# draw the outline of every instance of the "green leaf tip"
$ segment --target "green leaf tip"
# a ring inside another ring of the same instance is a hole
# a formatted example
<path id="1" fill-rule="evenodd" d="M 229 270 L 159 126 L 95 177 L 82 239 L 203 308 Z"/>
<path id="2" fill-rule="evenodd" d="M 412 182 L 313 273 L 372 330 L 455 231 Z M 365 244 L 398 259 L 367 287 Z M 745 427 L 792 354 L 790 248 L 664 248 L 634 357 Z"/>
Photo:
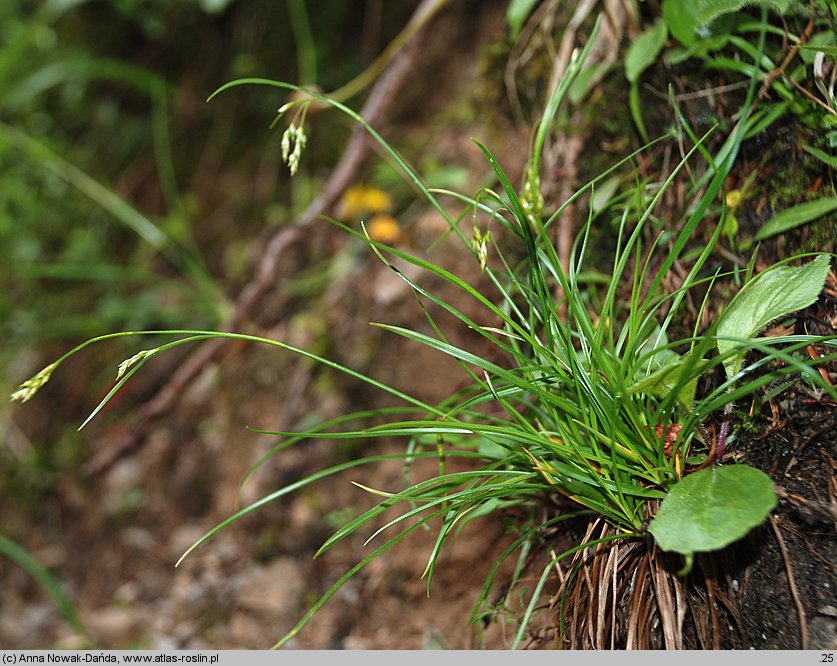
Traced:
<path id="1" fill-rule="evenodd" d="M 676 552 L 689 556 L 697 552 L 718 550 L 743 537 L 754 527 L 764 522 L 777 501 L 773 481 L 763 472 L 747 465 L 738 464 L 727 466 L 713 466 L 688 475 L 672 487 L 648 529 L 662 550 Z"/>

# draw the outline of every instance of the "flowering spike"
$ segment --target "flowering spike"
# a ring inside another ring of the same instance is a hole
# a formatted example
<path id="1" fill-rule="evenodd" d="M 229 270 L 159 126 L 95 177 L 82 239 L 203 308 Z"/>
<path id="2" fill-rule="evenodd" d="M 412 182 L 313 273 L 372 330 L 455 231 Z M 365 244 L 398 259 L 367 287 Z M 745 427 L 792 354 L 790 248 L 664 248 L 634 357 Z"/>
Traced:
<path id="1" fill-rule="evenodd" d="M 307 142 L 307 138 L 304 128 L 301 124 L 298 126 L 292 123 L 285 131 L 282 136 L 281 144 L 282 156 L 282 161 L 288 165 L 292 177 L 297 172 L 302 152 Z"/>
<path id="2" fill-rule="evenodd" d="M 117 381 L 135 364 L 157 353 L 159 348 L 152 348 L 154 349 L 144 350 L 139 352 L 133 356 L 119 364 L 118 368 L 117 377 Z"/>
<path id="3" fill-rule="evenodd" d="M 471 247 L 477 254 L 479 260 L 481 271 L 485 273 L 488 250 L 488 246 L 491 236 L 491 230 L 488 228 L 484 234 L 481 232 L 475 220 L 474 226 L 472 232 Z"/>
<path id="4" fill-rule="evenodd" d="M 26 402 L 31 399 L 50 378 L 58 363 L 54 362 L 43 369 L 27 381 L 23 382 L 11 396 L 12 401 Z"/>

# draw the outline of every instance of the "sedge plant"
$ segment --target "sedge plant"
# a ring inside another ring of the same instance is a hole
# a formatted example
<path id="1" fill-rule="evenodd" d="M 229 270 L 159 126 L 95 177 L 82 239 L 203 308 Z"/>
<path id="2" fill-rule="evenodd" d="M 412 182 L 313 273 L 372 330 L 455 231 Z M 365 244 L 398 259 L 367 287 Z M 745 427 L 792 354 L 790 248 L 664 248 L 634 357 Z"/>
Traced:
<path id="1" fill-rule="evenodd" d="M 836 340 L 804 335 L 757 337 L 770 322 L 815 301 L 831 264 L 828 256 L 809 257 L 753 275 L 752 264 L 736 297 L 705 332 L 695 327 L 687 337 L 673 335 L 688 294 L 698 294 L 705 309 L 717 275 L 705 272 L 724 222 L 710 218 L 747 127 L 745 113 L 716 160 L 707 154 L 706 137 L 700 138 L 645 205 L 629 204 L 622 210 L 606 282 L 593 300 L 585 276 L 594 223 L 592 212 L 578 236 L 569 266 L 563 266 L 550 239 L 562 208 L 547 217 L 540 213 L 538 168 L 545 135 L 585 57 L 585 50 L 576 55 L 551 100 L 535 137 L 525 185 L 518 191 L 487 147 L 478 143 L 499 185 L 471 196 L 430 190 L 391 145 L 350 108 L 313 91 L 273 80 L 243 79 L 223 86 L 216 94 L 240 85 L 266 85 L 303 93 L 279 112 L 297 111 L 290 125 L 288 158 L 296 166 L 305 143 L 304 106 L 313 101 L 328 104 L 360 123 L 449 225 L 451 234 L 468 246 L 499 299 L 492 299 L 447 268 L 372 239 L 362 231 L 333 223 L 360 239 L 410 287 L 434 334 L 381 323 L 374 325 L 456 359 L 471 381 L 438 404 L 430 404 L 366 375 L 284 342 L 237 333 L 196 330 L 125 332 L 106 335 L 84 342 L 20 387 L 14 398 L 29 399 L 64 359 L 97 341 L 124 335 L 161 336 L 166 341 L 121 363 L 115 385 L 89 418 L 93 417 L 143 364 L 172 347 L 218 338 L 244 340 L 298 353 L 397 397 L 403 406 L 349 414 L 302 432 L 272 432 L 280 441 L 260 462 L 308 439 L 400 438 L 408 443 L 403 453 L 368 456 L 327 468 L 275 491 L 234 513 L 199 539 L 183 557 L 240 518 L 307 485 L 356 467 L 398 458 L 408 467 L 420 459 L 438 459 L 438 473 L 400 489 L 370 489 L 380 502 L 334 531 L 319 553 L 360 531 L 377 545 L 333 585 L 276 647 L 292 640 L 324 603 L 364 566 L 420 527 L 430 527 L 437 534 L 423 574 L 430 586 L 441 551 L 458 530 L 471 521 L 511 506 L 529 510 L 530 519 L 520 526 L 517 537 L 489 568 L 471 620 L 483 615 L 496 573 L 503 561 L 517 556 L 516 578 L 542 535 L 567 520 L 580 517 L 606 527 L 573 547 L 548 556 L 516 628 L 514 646 L 520 645 L 549 575 L 557 563 L 609 542 L 645 543 L 650 533 L 660 548 L 682 554 L 686 573 L 696 553 L 715 550 L 741 537 L 766 518 L 776 501 L 770 478 L 745 464 L 718 464 L 718 445 L 706 434 L 705 421 L 782 376 L 797 375 L 835 398 L 835 391 L 812 366 L 835 358 L 828 352 L 813 360 L 799 353 L 811 344 L 834 347 Z M 648 221 L 687 160 L 705 159 L 708 176 L 694 195 L 695 202 L 666 242 L 650 233 Z M 448 313 L 494 347 L 490 357 L 453 344 L 432 316 L 430 304 Z M 395 265 L 401 262 L 412 264 L 483 308 L 479 321 L 465 313 L 473 310 L 439 297 Z M 714 223 L 710 241 L 689 260 L 689 273 L 678 289 L 666 292 L 663 280 L 676 261 L 683 261 L 699 226 Z M 578 202 L 618 169 L 631 162 L 634 153 L 584 186 L 570 200 Z M 715 388 L 699 396 L 698 378 L 717 370 L 726 376 Z M 563 497 L 563 510 L 543 511 L 549 497 Z M 447 461 L 457 458 L 471 461 L 465 470 L 449 471 Z M 402 507 L 397 516 L 380 525 L 381 516 L 393 507 Z M 441 201 L 451 199 L 462 211 L 452 216 Z M 651 257 L 664 257 L 653 270 Z"/>

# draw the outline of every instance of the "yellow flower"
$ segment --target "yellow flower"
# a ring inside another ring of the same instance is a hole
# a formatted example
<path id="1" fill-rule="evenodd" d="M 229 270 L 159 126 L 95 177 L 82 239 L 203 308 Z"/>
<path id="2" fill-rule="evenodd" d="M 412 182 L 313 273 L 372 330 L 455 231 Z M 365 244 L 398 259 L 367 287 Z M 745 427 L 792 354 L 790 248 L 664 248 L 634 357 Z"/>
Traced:
<path id="1" fill-rule="evenodd" d="M 356 219 L 365 214 L 385 213 L 392 209 L 392 201 L 390 195 L 386 192 L 376 188 L 357 185 L 346 190 L 340 200 L 337 213 L 339 219 L 348 222 Z"/>
<path id="2" fill-rule="evenodd" d="M 739 206 L 743 199 L 743 192 L 740 190 L 732 190 L 727 193 L 726 198 L 726 204 L 729 209 L 734 210 Z"/>
<path id="3" fill-rule="evenodd" d="M 399 242 L 403 237 L 402 231 L 396 219 L 389 215 L 384 214 L 380 214 L 372 217 L 367 227 L 370 238 L 376 241 L 390 245 Z"/>

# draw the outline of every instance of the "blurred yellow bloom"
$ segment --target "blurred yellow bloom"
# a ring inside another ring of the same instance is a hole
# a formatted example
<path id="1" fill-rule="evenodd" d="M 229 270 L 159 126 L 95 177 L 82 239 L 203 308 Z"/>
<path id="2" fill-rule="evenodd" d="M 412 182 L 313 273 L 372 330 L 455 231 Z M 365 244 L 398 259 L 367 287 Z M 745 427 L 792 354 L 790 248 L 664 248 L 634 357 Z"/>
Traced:
<path id="1" fill-rule="evenodd" d="M 354 220 L 363 215 L 388 212 L 392 207 L 392 201 L 390 195 L 386 192 L 376 188 L 357 185 L 346 190 L 338 203 L 338 217 L 345 222 Z"/>
<path id="2" fill-rule="evenodd" d="M 403 235 L 400 227 L 396 219 L 389 215 L 383 214 L 379 214 L 372 217 L 367 226 L 367 230 L 370 238 L 376 241 L 387 244 L 394 244 L 401 240 Z"/>
<path id="3" fill-rule="evenodd" d="M 743 194 L 741 190 L 732 190 L 727 193 L 726 198 L 726 204 L 728 208 L 733 210 L 739 206 L 743 199 Z"/>

